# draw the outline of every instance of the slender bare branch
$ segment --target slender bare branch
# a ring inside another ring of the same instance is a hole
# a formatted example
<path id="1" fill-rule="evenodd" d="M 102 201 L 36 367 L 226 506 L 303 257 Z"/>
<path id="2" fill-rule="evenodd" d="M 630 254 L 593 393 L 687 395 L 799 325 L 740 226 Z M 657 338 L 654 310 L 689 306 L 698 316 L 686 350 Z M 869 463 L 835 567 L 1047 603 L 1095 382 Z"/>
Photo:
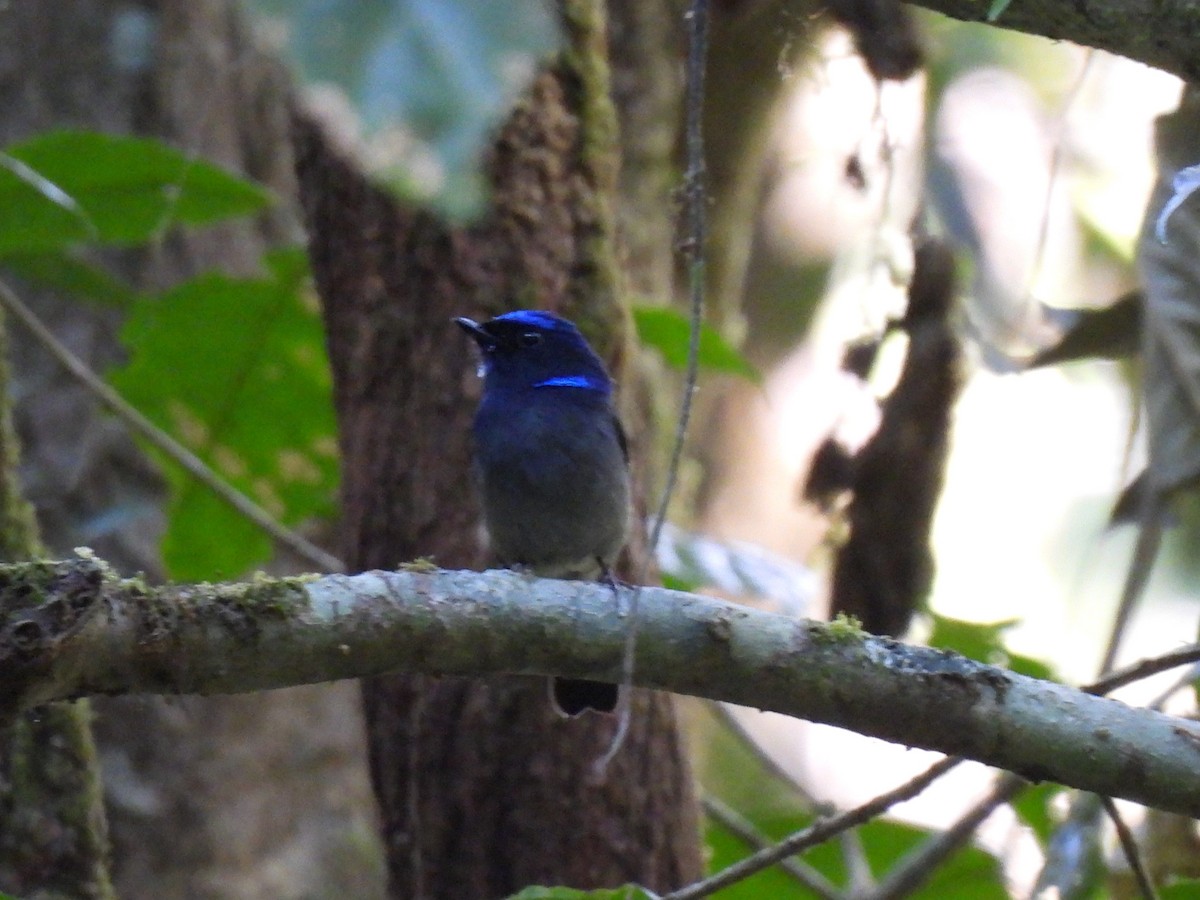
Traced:
<path id="1" fill-rule="evenodd" d="M 1200 644 L 1192 644 L 1166 654 L 1141 660 L 1126 667 L 1103 676 L 1091 684 L 1082 688 L 1085 692 L 1098 695 L 1107 694 L 1129 684 L 1139 681 L 1168 670 L 1200 661 Z"/>
<path id="2" fill-rule="evenodd" d="M 739 839 L 757 851 L 773 846 L 774 842 L 760 832 L 740 814 L 712 795 L 702 797 L 702 804 L 706 814 L 732 833 Z M 775 865 L 823 900 L 841 900 L 845 895 L 820 872 L 799 860 L 784 858 Z"/>
<path id="3" fill-rule="evenodd" d="M 917 795 L 961 760 L 948 757 L 940 761 L 918 776 L 895 789 L 881 795 L 854 809 L 817 820 L 813 825 L 701 881 L 664 896 L 661 900 L 699 900 L 805 849 L 871 820 L 894 805 Z"/>
<path id="4" fill-rule="evenodd" d="M 946 860 L 969 841 L 981 824 L 1000 806 L 1010 801 L 1028 783 L 1013 774 L 1003 774 L 996 782 L 992 790 L 949 828 L 935 835 L 899 862 L 873 892 L 867 895 L 863 900 L 896 900 L 913 892 Z"/>
<path id="5" fill-rule="evenodd" d="M 1102 797 L 1101 801 L 1107 815 L 1114 825 L 1123 854 L 1129 866 L 1139 893 L 1143 900 L 1157 900 L 1158 895 L 1142 861 L 1141 854 L 1133 834 L 1122 816 L 1114 801 L 1108 797 Z"/>

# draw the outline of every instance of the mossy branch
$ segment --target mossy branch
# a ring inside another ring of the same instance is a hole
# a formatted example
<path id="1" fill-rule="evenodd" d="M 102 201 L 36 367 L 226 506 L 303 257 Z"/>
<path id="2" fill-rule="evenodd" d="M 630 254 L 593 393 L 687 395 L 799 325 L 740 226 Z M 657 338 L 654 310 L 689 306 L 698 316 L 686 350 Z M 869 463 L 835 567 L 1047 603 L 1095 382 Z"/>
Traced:
<path id="1" fill-rule="evenodd" d="M 619 677 L 626 621 L 607 585 L 547 580 L 501 571 L 483 573 L 416 568 L 400 571 L 150 588 L 138 579 L 121 578 L 92 556 L 72 560 L 0 566 L 0 712 L 5 718 L 55 699 L 97 694 L 150 693 L 234 693 L 395 671 L 481 676 L 498 673 L 557 674 L 615 680 Z M 829 625 L 771 614 L 692 594 L 646 587 L 641 596 L 637 684 L 727 701 L 844 727 L 883 739 L 972 758 L 1038 780 L 1047 780 L 1200 817 L 1200 725 L 974 662 L 955 654 L 873 637 L 841 622 Z"/>

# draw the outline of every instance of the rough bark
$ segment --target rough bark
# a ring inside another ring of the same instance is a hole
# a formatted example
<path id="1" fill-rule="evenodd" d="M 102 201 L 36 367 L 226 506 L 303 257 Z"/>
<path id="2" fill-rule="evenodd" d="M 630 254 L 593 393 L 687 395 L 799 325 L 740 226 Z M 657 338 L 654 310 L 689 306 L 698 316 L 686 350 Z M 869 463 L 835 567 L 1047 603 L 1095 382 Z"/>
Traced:
<path id="1" fill-rule="evenodd" d="M 349 683 L 282 691 L 267 697 L 161 699 L 132 697 L 98 702 L 95 726 L 104 773 L 118 893 L 124 897 L 310 897 L 313 887 L 364 898 L 382 894 L 381 850 L 376 846 L 357 693 Z M 267 246 L 301 239 L 286 131 L 288 83 L 276 63 L 256 51 L 230 0 L 68 0 L 48 14 L 44 3 L 11 3 L 0 8 L 0 146 L 58 126 L 155 136 L 274 187 L 280 202 L 264 217 L 191 234 L 170 233 L 148 250 L 104 255 L 103 263 L 142 289 L 159 289 L 211 267 L 249 276 Z M 49 545 L 58 554 L 88 544 L 123 570 L 162 575 L 157 546 L 163 527 L 163 482 L 123 428 L 21 331 L 14 342 L 18 427 L 26 449 L 23 479 Z M 72 350 L 99 371 L 119 360 L 121 311 L 25 288 L 21 294 Z"/>
<path id="2" fill-rule="evenodd" d="M 450 325 L 450 316 L 533 306 L 557 310 L 575 319 L 620 374 L 624 340 L 615 242 L 616 124 L 610 105 L 604 27 L 597 3 L 565 2 L 562 13 L 568 48 L 558 63 L 541 72 L 494 141 L 489 166 L 494 202 L 485 222 L 468 230 L 452 230 L 424 212 L 402 207 L 330 150 L 317 128 L 300 118 L 296 127 L 297 162 L 314 266 L 325 312 L 344 460 L 344 556 L 355 571 L 431 554 L 441 566 L 479 563 L 477 502 L 469 488 L 469 423 L 478 387 L 469 355 Z M 607 745 L 614 723 L 596 716 L 561 722 L 550 711 L 542 679 L 510 678 L 475 680 L 387 677 L 364 684 L 373 773 L 388 850 L 393 897 L 500 897 L 529 883 L 566 883 L 583 887 L 638 881 L 660 890 L 686 882 L 699 872 L 698 837 L 690 781 L 669 698 L 642 693 L 635 698 L 632 731 L 602 784 L 589 783 L 588 771 Z"/>
<path id="3" fill-rule="evenodd" d="M 636 302 L 669 302 L 672 296 L 674 261 L 666 242 L 674 232 L 674 193 L 679 183 L 676 155 L 683 89 L 681 11 L 678 0 L 612 0 L 608 3 L 612 93 L 621 137 L 618 219 L 629 292 Z"/>
<path id="4" fill-rule="evenodd" d="M 680 185 L 678 152 L 684 82 L 683 10 L 678 0 L 608 0 L 612 96 L 617 113 L 621 155 L 618 189 L 617 221 L 628 296 L 634 304 L 670 304 L 675 296 L 675 254 L 671 252 L 677 224 L 676 195 Z M 658 463 L 668 457 L 669 428 L 652 428 L 650 423 L 673 421 L 677 396 L 662 387 L 676 380 L 661 368 L 653 370 L 642 356 L 642 378 L 626 376 L 620 390 L 621 412 L 631 444 L 636 506 L 644 514 L 656 504 L 662 481 Z"/>

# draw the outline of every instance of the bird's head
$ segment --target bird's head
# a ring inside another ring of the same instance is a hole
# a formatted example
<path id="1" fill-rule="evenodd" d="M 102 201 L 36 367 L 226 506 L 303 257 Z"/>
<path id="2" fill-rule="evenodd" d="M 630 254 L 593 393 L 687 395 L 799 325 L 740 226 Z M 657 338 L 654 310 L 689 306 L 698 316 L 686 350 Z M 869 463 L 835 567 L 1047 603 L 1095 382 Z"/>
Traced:
<path id="1" fill-rule="evenodd" d="M 485 390 L 520 390 L 538 388 L 571 388 L 594 391 L 607 395 L 611 392 L 611 382 L 602 362 L 572 322 L 547 312 L 532 310 L 519 310 L 496 317 L 481 324 L 463 316 L 453 320 L 476 342 L 482 354 Z"/>

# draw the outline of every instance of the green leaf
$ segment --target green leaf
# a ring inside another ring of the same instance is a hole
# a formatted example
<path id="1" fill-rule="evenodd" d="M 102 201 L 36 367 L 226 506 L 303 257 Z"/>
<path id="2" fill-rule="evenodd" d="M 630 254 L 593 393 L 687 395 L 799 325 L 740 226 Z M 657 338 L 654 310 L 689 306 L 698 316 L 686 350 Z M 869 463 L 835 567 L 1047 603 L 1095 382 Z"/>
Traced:
<path id="1" fill-rule="evenodd" d="M 51 183 L 39 175 L 36 183 L 27 174 L 33 171 L 17 160 L 4 156 L 14 164 L 0 167 L 0 253 L 15 251 L 42 250 L 97 237 L 97 230 L 77 204 L 61 202 L 58 197 L 66 195 L 60 190 L 47 191 L 44 186 Z"/>
<path id="2" fill-rule="evenodd" d="M 0 263 L 25 279 L 74 295 L 113 305 L 130 305 L 140 296 L 131 286 L 103 269 L 79 257 L 72 248 L 35 252 L 0 254 Z"/>
<path id="3" fill-rule="evenodd" d="M 1008 897 L 999 863 L 994 857 L 977 847 L 966 846 L 936 868 L 921 888 L 906 896 L 923 900 L 1002 900 Z M 932 839 L 937 839 L 938 833 L 895 822 L 875 820 L 858 831 L 872 869 L 882 877 L 908 855 Z"/>
<path id="4" fill-rule="evenodd" d="M 662 586 L 667 589 L 686 592 L 694 592 L 703 586 L 702 583 L 679 577 L 667 572 L 661 572 L 661 578 Z"/>
<path id="5" fill-rule="evenodd" d="M 930 646 L 954 651 L 970 658 L 992 665 L 1002 666 L 1020 674 L 1045 680 L 1057 680 L 1057 676 L 1051 667 L 1039 660 L 1009 651 L 1004 644 L 1004 633 L 1020 621 L 1015 619 L 991 623 L 977 623 L 954 619 L 933 614 L 934 628 L 928 642 Z"/>
<path id="6" fill-rule="evenodd" d="M 1200 900 L 1200 879 L 1180 879 L 1160 889 L 1158 897 L 1162 900 Z"/>
<path id="7" fill-rule="evenodd" d="M 122 334 L 131 352 L 130 364 L 112 374 L 113 384 L 142 412 L 189 447 L 229 481 L 289 526 L 332 511 L 337 455 L 329 376 L 320 322 L 307 290 L 307 263 L 302 251 L 295 248 L 267 254 L 268 276 L 255 279 L 238 279 L 215 273 L 202 274 L 159 297 L 134 304 Z M 173 499 L 163 553 L 172 578 L 194 580 L 237 575 L 270 555 L 270 543 L 260 532 L 174 465 L 166 464 Z"/>
<path id="8" fill-rule="evenodd" d="M 992 856 L 977 848 L 966 847 L 941 864 L 931 875 L 922 888 L 908 895 L 926 900 L 1001 900 L 1007 897 L 998 863 Z M 858 829 L 858 836 L 873 873 L 880 878 L 935 833 L 895 822 L 876 820 Z M 721 891 L 721 900 L 762 900 L 765 896 L 782 900 L 808 900 L 812 894 L 778 869 L 768 869 Z M 840 841 L 829 841 L 805 851 L 801 858 L 836 885 L 846 885 L 848 875 Z M 718 825 L 710 824 L 706 832 L 710 858 L 710 872 L 720 871 L 747 855 L 749 850 L 734 836 Z M 779 840 L 807 825 L 808 819 L 798 816 L 754 821 L 757 828 L 774 840 Z"/>
<path id="9" fill-rule="evenodd" d="M 707 742 L 708 763 L 702 777 L 709 788 L 724 795 L 723 799 L 767 838 L 777 841 L 810 825 L 814 817 L 801 809 L 796 791 L 724 729 L 718 729 Z M 944 863 L 916 896 L 927 898 L 1005 898 L 998 865 L 992 856 L 975 848 L 966 848 Z M 933 833 L 893 822 L 874 820 L 856 831 L 874 873 L 881 877 Z M 746 900 L 810 898 L 812 893 L 775 867 L 720 891 L 721 900 Z M 753 849 L 710 817 L 706 830 L 710 874 L 724 869 L 747 856 Z M 841 842 L 834 840 L 813 847 L 803 853 L 802 860 L 835 885 L 847 885 L 849 876 Z"/>
<path id="10" fill-rule="evenodd" d="M 979 623 L 960 620 L 934 614 L 934 628 L 928 642 L 933 647 L 952 650 L 972 659 L 991 664 L 1006 654 L 1002 639 L 1004 632 L 1017 624 L 1019 620 L 1013 619 L 990 623 Z"/>
<path id="11" fill-rule="evenodd" d="M 1046 782 L 1023 788 L 1010 804 L 1020 819 L 1034 831 L 1043 847 L 1046 846 L 1058 825 L 1051 808 L 1055 798 L 1065 790 L 1062 786 Z"/>
<path id="12" fill-rule="evenodd" d="M 767 897 L 776 900 L 810 900 L 811 892 L 777 867 L 770 867 L 752 876 L 722 889 L 719 895 L 722 900 L 762 900 Z M 721 871 L 746 857 L 753 850 L 719 823 L 710 821 L 705 832 L 709 875 Z"/>
<path id="13" fill-rule="evenodd" d="M 171 224 L 203 225 L 263 209 L 271 198 L 263 188 L 203 160 L 194 159 L 153 139 L 74 131 L 55 131 L 9 147 L 6 155 L 23 166 L 24 176 L 17 174 L 12 167 L 0 167 L 0 252 L 43 251 L 90 239 L 109 244 L 133 246 L 163 233 Z M 37 174 L 39 188 L 30 180 L 29 173 Z"/>
<path id="14" fill-rule="evenodd" d="M 658 900 L 658 896 L 641 887 L 633 885 L 626 885 L 620 888 L 585 891 L 563 887 L 527 887 L 517 894 L 512 896 L 507 900 Z"/>
<path id="15" fill-rule="evenodd" d="M 1021 675 L 1046 681 L 1062 681 L 1057 672 L 1049 665 L 1041 660 L 1011 651 L 1006 651 L 1006 666 L 1009 670 Z"/>
<path id="16" fill-rule="evenodd" d="M 769 765 L 760 750 L 748 742 L 746 735 L 721 722 L 705 735 L 704 770 L 701 777 L 707 791 L 760 827 L 762 822 L 775 822 L 781 819 L 810 821 L 812 817 L 804 817 L 797 811 L 803 808 L 805 798 L 798 788 L 779 769 Z"/>
<path id="17" fill-rule="evenodd" d="M 660 351 L 668 365 L 681 370 L 686 368 L 689 342 L 690 326 L 689 320 L 674 310 L 662 307 L 634 306 L 633 314 L 639 339 L 645 344 Z M 737 375 L 759 384 L 762 380 L 761 374 L 711 326 L 702 324 L 698 360 L 701 368 L 710 371 Z"/>
<path id="18" fill-rule="evenodd" d="M 88 229 L 92 226 L 86 215 L 73 198 L 51 181 L 22 161 L 6 153 L 0 153 L 0 168 L 41 195 L 47 202 L 64 210 L 80 220 Z"/>

